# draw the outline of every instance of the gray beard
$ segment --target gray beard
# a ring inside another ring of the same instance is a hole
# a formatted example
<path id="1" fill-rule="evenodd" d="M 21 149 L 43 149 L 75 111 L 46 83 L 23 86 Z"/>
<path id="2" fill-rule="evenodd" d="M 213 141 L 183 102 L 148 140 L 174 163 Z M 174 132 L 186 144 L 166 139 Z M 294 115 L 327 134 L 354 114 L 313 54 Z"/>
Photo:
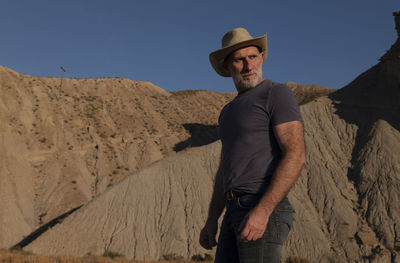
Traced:
<path id="1" fill-rule="evenodd" d="M 260 66 L 260 70 L 257 72 L 257 77 L 250 79 L 243 79 L 243 77 L 240 73 L 234 74 L 232 74 L 232 78 L 236 87 L 238 91 L 242 91 L 256 87 L 260 82 L 262 78 L 262 69 Z"/>

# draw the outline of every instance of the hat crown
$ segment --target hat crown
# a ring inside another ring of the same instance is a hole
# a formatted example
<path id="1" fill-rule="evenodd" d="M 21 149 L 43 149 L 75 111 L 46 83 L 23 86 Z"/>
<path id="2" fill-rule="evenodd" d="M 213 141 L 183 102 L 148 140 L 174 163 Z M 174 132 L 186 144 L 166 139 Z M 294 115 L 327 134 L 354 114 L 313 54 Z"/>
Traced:
<path id="1" fill-rule="evenodd" d="M 222 41 L 222 48 L 228 47 L 234 45 L 238 43 L 252 39 L 252 37 L 246 29 L 242 28 L 237 28 L 228 32 L 223 36 Z"/>

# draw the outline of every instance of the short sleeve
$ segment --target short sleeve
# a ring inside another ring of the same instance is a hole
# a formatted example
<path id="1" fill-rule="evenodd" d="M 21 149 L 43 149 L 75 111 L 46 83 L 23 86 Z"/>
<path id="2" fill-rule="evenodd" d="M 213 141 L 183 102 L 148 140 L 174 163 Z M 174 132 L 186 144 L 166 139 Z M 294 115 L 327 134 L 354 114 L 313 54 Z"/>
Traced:
<path id="1" fill-rule="evenodd" d="M 279 84 L 281 85 L 276 85 L 272 87 L 267 105 L 268 110 L 270 113 L 271 122 L 272 126 L 275 126 L 282 123 L 293 121 L 303 121 L 300 113 L 299 106 L 295 97 L 290 88 L 285 85 Z"/>

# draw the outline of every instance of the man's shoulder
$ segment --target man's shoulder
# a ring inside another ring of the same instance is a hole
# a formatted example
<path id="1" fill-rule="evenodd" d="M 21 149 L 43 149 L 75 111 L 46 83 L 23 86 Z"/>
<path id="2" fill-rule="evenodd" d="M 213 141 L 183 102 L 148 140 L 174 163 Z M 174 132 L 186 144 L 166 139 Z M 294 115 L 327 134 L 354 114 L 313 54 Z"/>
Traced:
<path id="1" fill-rule="evenodd" d="M 256 97 L 260 97 L 260 96 L 265 99 L 270 99 L 274 97 L 275 96 L 280 96 L 291 92 L 290 88 L 286 85 L 282 83 L 266 79 L 258 86 L 257 90 L 259 90 L 253 95 Z"/>
<path id="2" fill-rule="evenodd" d="M 291 89 L 285 84 L 283 83 L 270 80 L 267 80 L 262 83 L 263 90 L 267 91 L 270 96 L 291 96 L 293 93 Z"/>

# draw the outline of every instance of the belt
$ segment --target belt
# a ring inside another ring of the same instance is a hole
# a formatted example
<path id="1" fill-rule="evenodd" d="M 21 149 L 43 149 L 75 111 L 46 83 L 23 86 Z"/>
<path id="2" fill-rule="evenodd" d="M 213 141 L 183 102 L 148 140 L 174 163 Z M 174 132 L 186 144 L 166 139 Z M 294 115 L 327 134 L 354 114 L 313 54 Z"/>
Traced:
<path id="1" fill-rule="evenodd" d="M 240 197 L 241 196 L 245 195 L 247 193 L 242 193 L 230 190 L 225 193 L 226 200 L 230 201 L 233 200 L 234 200 Z"/>

